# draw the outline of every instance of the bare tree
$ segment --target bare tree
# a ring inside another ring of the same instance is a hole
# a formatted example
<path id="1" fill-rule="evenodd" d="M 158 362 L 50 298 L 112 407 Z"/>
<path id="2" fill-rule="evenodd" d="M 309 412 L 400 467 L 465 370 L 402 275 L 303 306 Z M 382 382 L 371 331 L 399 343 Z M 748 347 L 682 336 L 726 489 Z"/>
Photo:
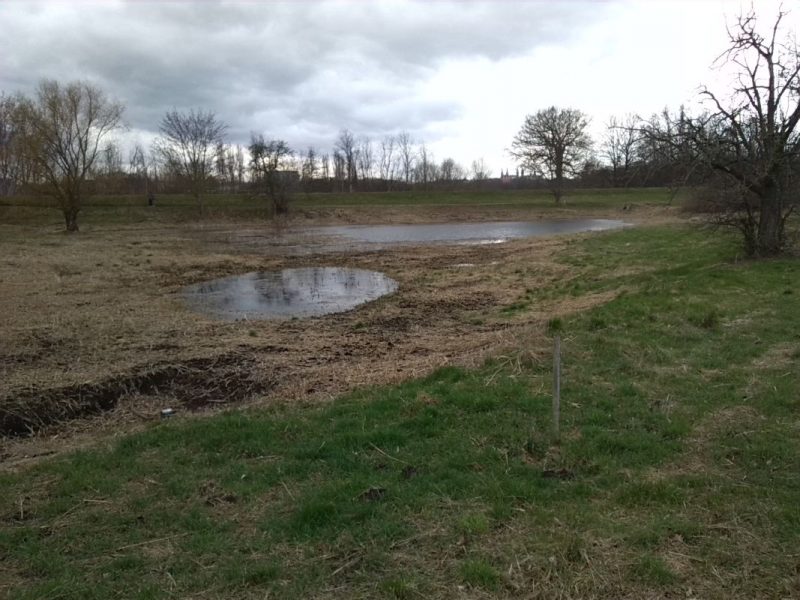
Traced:
<path id="1" fill-rule="evenodd" d="M 100 167 L 99 171 L 107 177 L 112 177 L 120 174 L 123 169 L 123 163 L 122 154 L 118 145 L 115 140 L 107 140 L 102 149 L 101 156 Z"/>
<path id="2" fill-rule="evenodd" d="M 472 179 L 479 182 L 488 179 L 491 175 L 491 170 L 485 162 L 484 158 L 481 158 L 473 161 L 471 165 L 471 173 Z"/>
<path id="3" fill-rule="evenodd" d="M 320 158 L 321 177 L 326 180 L 330 179 L 331 175 L 330 174 L 330 158 L 328 154 L 322 154 Z"/>
<path id="4" fill-rule="evenodd" d="M 22 97 L 0 95 L 0 196 L 12 195 L 20 184 L 26 182 L 29 171 L 26 166 L 24 147 L 25 127 L 22 109 L 23 101 Z"/>
<path id="5" fill-rule="evenodd" d="M 78 232 L 78 215 L 87 192 L 85 186 L 86 180 L 100 155 L 102 144 L 109 134 L 122 125 L 123 105 L 110 99 L 98 88 L 86 82 L 75 82 L 64 84 L 51 80 L 44 80 L 38 87 L 35 98 L 24 100 L 24 117 L 26 124 L 26 152 L 30 160 L 36 164 L 45 183 L 45 191 L 54 198 L 63 214 L 67 232 Z"/>
<path id="6" fill-rule="evenodd" d="M 782 30 L 782 22 L 787 13 L 780 11 L 765 33 L 761 32 L 756 14 L 752 10 L 738 18 L 735 25 L 728 30 L 729 48 L 717 59 L 735 71 L 735 83 L 729 97 L 725 98 L 707 88 L 701 92 L 710 110 L 699 117 L 689 117 L 682 112 L 670 121 L 670 128 L 645 128 L 645 134 L 659 141 L 666 141 L 674 149 L 690 157 L 699 168 L 708 172 L 707 180 L 718 191 L 716 209 L 718 223 L 738 228 L 743 235 L 745 251 L 750 255 L 769 256 L 780 253 L 786 246 L 786 221 L 798 204 L 798 182 L 795 174 L 800 166 L 800 135 L 797 130 L 800 119 L 800 53 L 793 37 Z"/>
<path id="7" fill-rule="evenodd" d="M 241 187 L 245 180 L 246 167 L 244 153 L 242 147 L 237 144 L 235 154 L 235 166 L 237 190 Z"/>
<path id="8" fill-rule="evenodd" d="M 227 129 L 227 125 L 220 121 L 213 112 L 193 109 L 186 113 L 181 113 L 174 109 L 164 116 L 159 127 L 160 134 L 155 146 L 165 164 L 188 181 L 192 193 L 202 214 L 203 208 L 203 196 L 206 189 L 209 177 L 212 173 L 220 144 Z"/>
<path id="9" fill-rule="evenodd" d="M 128 161 L 128 174 L 138 175 L 143 173 L 147 168 L 145 151 L 141 143 L 137 141 L 130 150 Z"/>
<path id="10" fill-rule="evenodd" d="M 236 160 L 236 151 L 232 145 L 228 145 L 225 149 L 225 159 L 224 164 L 226 171 L 225 178 L 228 183 L 230 190 L 234 192 L 238 191 Z"/>
<path id="11" fill-rule="evenodd" d="M 368 137 L 364 136 L 359 141 L 357 151 L 357 161 L 361 180 L 371 180 L 374 174 L 375 158 L 372 143 Z"/>
<path id="12" fill-rule="evenodd" d="M 301 170 L 301 175 L 304 188 L 307 194 L 311 190 L 312 183 L 316 176 L 319 167 L 318 162 L 318 156 L 317 152 L 313 146 L 309 146 L 305 156 L 302 161 Z"/>
<path id="13" fill-rule="evenodd" d="M 465 175 L 464 169 L 452 158 L 445 158 L 442 162 L 439 168 L 440 179 L 445 182 L 452 182 L 464 179 Z"/>
<path id="14" fill-rule="evenodd" d="M 415 172 L 415 180 L 423 185 L 423 189 L 428 189 L 429 183 L 439 180 L 439 168 L 432 153 L 424 142 L 420 144 L 417 154 L 417 158 Z"/>
<path id="15" fill-rule="evenodd" d="M 139 142 L 134 144 L 129 156 L 129 163 L 128 172 L 133 181 L 135 188 L 138 192 L 146 193 L 150 191 L 148 188 L 148 167 L 147 160 L 144 149 Z"/>
<path id="16" fill-rule="evenodd" d="M 395 153 L 396 147 L 395 137 L 391 135 L 387 135 L 381 140 L 378 161 L 379 177 L 386 182 L 388 187 L 391 188 L 391 183 L 395 176 L 397 158 Z"/>
<path id="17" fill-rule="evenodd" d="M 226 165 L 227 156 L 226 147 L 223 141 L 220 139 L 217 143 L 215 151 L 215 156 L 214 173 L 218 183 L 218 190 L 220 189 L 225 190 L 227 182 L 227 163 Z"/>
<path id="18" fill-rule="evenodd" d="M 428 167 L 430 161 L 429 152 L 425 143 L 423 142 L 418 146 L 415 174 L 415 182 L 423 184 L 423 189 L 427 189 L 429 171 Z"/>
<path id="19" fill-rule="evenodd" d="M 611 166 L 612 186 L 627 186 L 634 175 L 640 137 L 637 116 L 628 114 L 622 120 L 612 116 L 607 124 L 606 133 L 601 143 L 600 154 Z"/>
<path id="20" fill-rule="evenodd" d="M 407 131 L 402 131 L 396 136 L 397 149 L 399 154 L 401 170 L 402 171 L 405 183 L 409 184 L 413 172 L 415 160 L 414 143 L 410 135 Z"/>
<path id="21" fill-rule="evenodd" d="M 315 178 L 318 168 L 318 155 L 316 150 L 313 146 L 309 146 L 305 156 L 303 159 L 302 170 L 302 179 L 311 181 Z"/>
<path id="22" fill-rule="evenodd" d="M 298 178 L 297 172 L 292 170 L 293 152 L 286 142 L 282 140 L 265 140 L 264 136 L 253 134 L 248 149 L 250 154 L 252 181 L 262 193 L 266 194 L 271 202 L 273 214 L 278 215 L 287 214 L 293 188 Z"/>
<path id="23" fill-rule="evenodd" d="M 572 108 L 562 109 L 553 106 L 526 117 L 522 127 L 513 140 L 510 154 L 518 160 L 521 166 L 550 179 L 553 194 L 557 203 L 562 202 L 565 177 L 577 174 L 591 146 L 591 141 L 587 133 L 588 119 L 581 111 Z"/>
<path id="24" fill-rule="evenodd" d="M 333 167 L 333 178 L 340 183 L 340 191 L 344 191 L 344 185 L 347 178 L 347 165 L 346 160 L 340 151 L 334 150 L 332 157 Z"/>
<path id="25" fill-rule="evenodd" d="M 341 130 L 334 146 L 345 162 L 346 178 L 349 190 L 351 193 L 358 179 L 357 161 L 358 150 L 355 138 L 348 129 Z"/>

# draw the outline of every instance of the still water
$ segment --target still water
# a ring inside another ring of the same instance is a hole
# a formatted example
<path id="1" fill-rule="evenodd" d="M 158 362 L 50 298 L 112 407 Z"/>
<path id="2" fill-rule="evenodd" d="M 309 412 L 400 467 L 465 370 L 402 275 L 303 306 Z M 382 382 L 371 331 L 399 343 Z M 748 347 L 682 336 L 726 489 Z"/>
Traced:
<path id="1" fill-rule="evenodd" d="M 245 319 L 274 319 L 317 316 L 347 311 L 396 291 L 398 286 L 397 282 L 379 272 L 356 269 L 332 267 L 315 267 L 311 268 L 286 269 L 278 272 L 254 272 L 195 284 L 184 288 L 183 295 L 190 308 L 208 315 L 228 320 Z"/>

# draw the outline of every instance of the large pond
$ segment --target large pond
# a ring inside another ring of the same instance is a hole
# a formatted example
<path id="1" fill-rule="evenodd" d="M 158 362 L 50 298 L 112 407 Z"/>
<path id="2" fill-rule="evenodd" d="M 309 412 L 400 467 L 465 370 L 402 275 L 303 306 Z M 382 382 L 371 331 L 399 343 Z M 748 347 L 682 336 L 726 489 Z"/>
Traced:
<path id="1" fill-rule="evenodd" d="M 245 319 L 273 319 L 317 316 L 347 311 L 397 290 L 398 283 L 381 273 L 366 270 L 332 267 L 314 267 L 310 268 L 287 269 L 277 272 L 254 272 L 191 285 L 184 289 L 183 296 L 191 308 L 208 315 L 228 320 Z"/>
<path id="2" fill-rule="evenodd" d="M 467 223 L 389 225 L 337 226 L 311 228 L 303 231 L 312 235 L 335 236 L 346 238 L 357 242 L 382 244 L 448 242 L 473 244 L 490 243 L 500 243 L 512 239 L 615 229 L 623 227 L 623 221 L 602 219 L 554 219 L 552 220 Z"/>

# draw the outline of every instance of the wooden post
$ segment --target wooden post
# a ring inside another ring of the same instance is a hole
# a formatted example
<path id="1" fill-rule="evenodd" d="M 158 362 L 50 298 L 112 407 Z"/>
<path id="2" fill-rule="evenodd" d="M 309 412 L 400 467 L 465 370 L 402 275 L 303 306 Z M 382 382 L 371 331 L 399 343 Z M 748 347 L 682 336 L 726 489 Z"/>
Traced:
<path id="1" fill-rule="evenodd" d="M 553 387 L 552 424 L 554 441 L 558 442 L 560 439 L 560 398 L 561 376 L 561 342 L 560 335 L 556 334 L 554 338 L 553 373 Z"/>

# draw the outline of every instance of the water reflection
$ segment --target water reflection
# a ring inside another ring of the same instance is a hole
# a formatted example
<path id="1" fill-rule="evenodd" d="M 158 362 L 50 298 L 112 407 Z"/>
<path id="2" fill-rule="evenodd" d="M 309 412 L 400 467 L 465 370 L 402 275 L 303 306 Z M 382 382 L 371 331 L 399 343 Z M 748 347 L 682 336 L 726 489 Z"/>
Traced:
<path id="1" fill-rule="evenodd" d="M 395 281 L 379 272 L 335 267 L 315 267 L 311 268 L 288 269 L 278 272 L 255 272 L 191 285 L 184 289 L 184 297 L 192 309 L 224 319 L 266 319 L 317 316 L 346 311 L 395 291 L 398 285 Z"/>

